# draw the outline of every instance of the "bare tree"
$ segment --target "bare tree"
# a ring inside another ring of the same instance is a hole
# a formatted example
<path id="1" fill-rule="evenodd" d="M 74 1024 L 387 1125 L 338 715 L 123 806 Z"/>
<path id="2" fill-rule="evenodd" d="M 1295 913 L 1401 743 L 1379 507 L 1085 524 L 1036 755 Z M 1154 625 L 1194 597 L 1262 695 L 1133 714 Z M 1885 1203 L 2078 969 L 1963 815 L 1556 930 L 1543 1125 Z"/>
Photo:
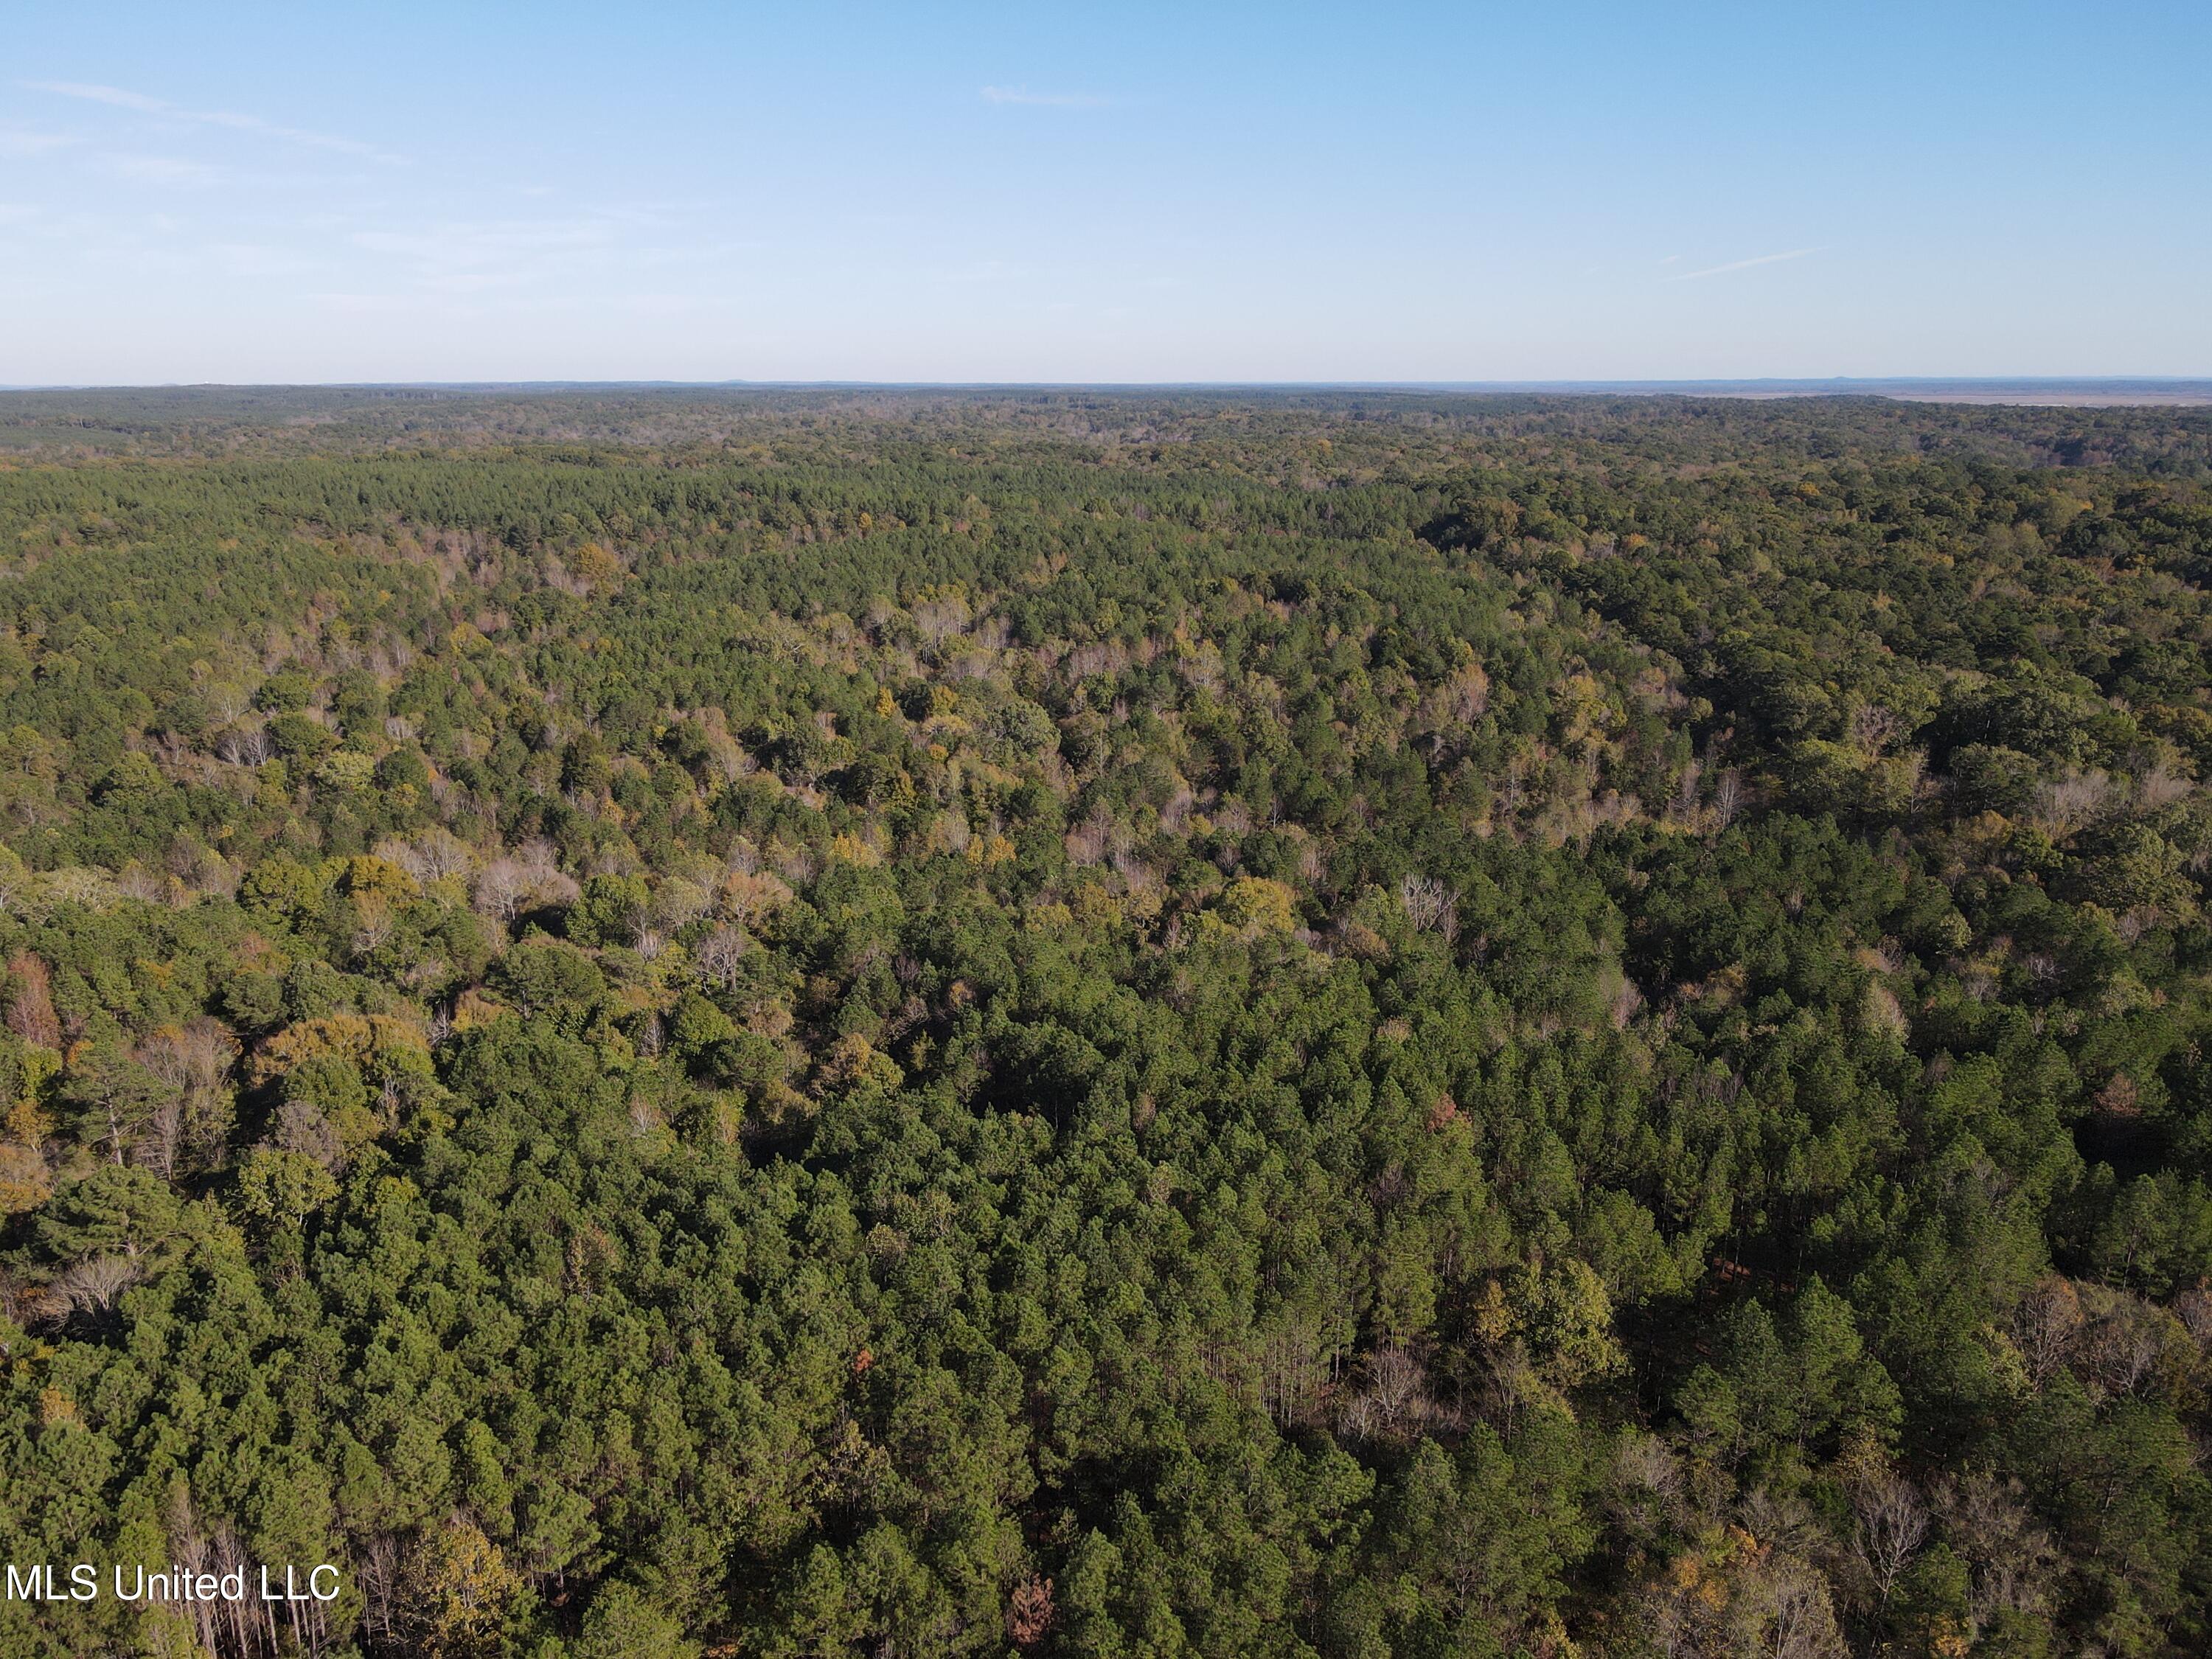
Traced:
<path id="1" fill-rule="evenodd" d="M 1079 866 L 1094 866 L 1102 863 L 1114 846 L 1115 827 L 1111 816 L 1103 804 L 1095 805 L 1088 818 L 1065 835 L 1065 846 L 1071 862 Z"/>
<path id="2" fill-rule="evenodd" d="M 1930 1494 L 1946 1534 L 1966 1559 L 1972 1568 L 1972 1611 L 1977 1620 L 1986 1625 L 1998 1612 L 2040 1613 L 2047 1608 L 2059 1553 L 2052 1539 L 2034 1520 L 2020 1481 L 1978 1469 L 1960 1477 L 1944 1477 Z"/>
<path id="3" fill-rule="evenodd" d="M 726 989 L 735 985 L 742 960 L 750 945 L 743 930 L 727 924 L 717 926 L 699 942 L 695 952 L 695 963 L 702 977 Z"/>
<path id="4" fill-rule="evenodd" d="M 489 861 L 476 877 L 472 896 L 477 910 L 503 926 L 511 925 L 522 908 L 531 890 L 530 877 L 517 860 L 504 856 Z"/>
<path id="5" fill-rule="evenodd" d="M 532 904 L 573 903 L 580 890 L 574 881 L 559 870 L 552 848 L 543 841 L 528 843 L 512 855 L 504 855 L 489 860 L 477 875 L 472 896 L 477 911 L 506 927 Z"/>
<path id="6" fill-rule="evenodd" d="M 1390 1439 L 1413 1435 L 1432 1417 L 1437 1407 L 1427 1394 L 1425 1375 L 1419 1360 L 1404 1347 L 1394 1346 L 1370 1353 L 1363 1367 L 1363 1385 L 1348 1401 L 1343 1411 L 1344 1427 L 1353 1436 L 1364 1438 Z"/>
<path id="7" fill-rule="evenodd" d="M 2169 1337 L 2181 1335 L 2171 1314 L 2128 1292 L 2100 1290 L 2096 1295 L 2097 1316 L 2087 1328 L 2077 1351 L 2080 1372 L 2094 1394 L 2106 1398 L 2134 1395 L 2154 1375 L 2166 1352 Z"/>
<path id="8" fill-rule="evenodd" d="M 1410 923 L 1416 931 L 1437 933 L 1449 942 L 1455 939 L 1458 929 L 1455 897 L 1443 882 L 1430 877 L 1409 874 L 1401 880 L 1400 896 Z"/>
<path id="9" fill-rule="evenodd" d="M 2066 1363 L 2085 1322 L 2078 1293 L 2069 1280 L 2057 1273 L 2045 1276 L 2030 1291 L 2015 1310 L 2011 1322 L 2011 1334 L 2030 1377 L 2039 1389 Z"/>
<path id="10" fill-rule="evenodd" d="M 2199 1285 L 2182 1292 L 2173 1302 L 2173 1311 L 2191 1336 L 2203 1348 L 2212 1349 L 2212 1290 Z"/>
<path id="11" fill-rule="evenodd" d="M 764 872 L 739 870 L 733 870 L 723 881 L 720 896 L 720 911 L 732 923 L 743 927 L 791 899 L 792 889 L 781 878 Z"/>
<path id="12" fill-rule="evenodd" d="M 1930 1525 L 1928 1508 L 1910 1480 L 1887 1469 L 1877 1469 L 1862 1477 L 1854 1486 L 1851 1500 L 1857 1522 L 1854 1549 L 1886 1607 L 1899 1580 L 1924 1543 Z"/>
<path id="13" fill-rule="evenodd" d="M 46 1286 L 40 1310 L 48 1318 L 59 1322 L 78 1313 L 104 1314 L 112 1310 L 120 1295 L 142 1277 L 142 1265 L 121 1255 L 104 1255 L 76 1263 L 62 1271 Z"/>
<path id="14" fill-rule="evenodd" d="M 233 726 L 222 732 L 216 742 L 216 752 L 219 758 L 229 764 L 247 767 L 258 767 L 269 760 L 272 744 L 265 726 L 255 724 L 248 726 Z"/>
<path id="15" fill-rule="evenodd" d="M 132 1151 L 132 1162 L 159 1175 L 164 1182 L 173 1182 L 178 1175 L 184 1134 L 185 1105 L 181 1093 L 167 1090 L 156 1098 Z"/>
<path id="16" fill-rule="evenodd" d="M 1701 768 L 1694 759 L 1686 763 L 1674 795 L 1669 805 L 1669 815 L 1676 820 L 1688 822 L 1694 820 L 1698 798 Z"/>
<path id="17" fill-rule="evenodd" d="M 664 882 L 653 896 L 651 908 L 652 923 L 664 933 L 675 933 L 712 912 L 715 896 L 702 883 L 678 876 Z"/>
<path id="18" fill-rule="evenodd" d="M 339 1170 L 344 1163 L 344 1148 L 340 1136 L 322 1109 L 307 1101 L 299 1100 L 286 1102 L 278 1111 L 275 1140 L 282 1150 L 303 1155 L 329 1170 Z"/>
<path id="19" fill-rule="evenodd" d="M 915 604 L 913 612 L 917 629 L 932 643 L 940 642 L 967 627 L 973 618 L 973 612 L 964 598 L 957 595 L 947 595 Z"/>
<path id="20" fill-rule="evenodd" d="M 1740 775 L 1731 768 L 1723 772 L 1715 787 L 1712 802 L 1715 830 L 1726 830 L 1738 814 L 1741 807 L 1742 788 Z"/>
<path id="21" fill-rule="evenodd" d="M 364 1623 L 378 1631 L 384 1650 L 392 1650 L 395 1614 L 403 1599 L 404 1565 L 398 1541 L 392 1534 L 380 1531 L 370 1537 L 356 1567 L 356 1577 L 363 1596 Z"/>
<path id="22" fill-rule="evenodd" d="M 2136 809 L 2145 814 L 2155 813 L 2187 798 L 2193 787 L 2190 780 L 2170 772 L 2163 763 L 2157 763 L 2143 774 L 2137 784 Z"/>
<path id="23" fill-rule="evenodd" d="M 1753 1589 L 1753 1605 L 1762 1618 L 1764 1633 L 1756 1651 L 1765 1659 L 1844 1659 L 1849 1651 L 1838 1625 L 1827 1583 L 1822 1575 L 1809 1564 L 1793 1557 L 1779 1559 L 1762 1574 Z"/>
<path id="24" fill-rule="evenodd" d="M 390 838 L 376 845 L 375 853 L 408 872 L 417 882 L 425 884 L 467 872 L 475 862 L 474 849 L 443 825 L 432 825 L 410 839 Z"/>
<path id="25" fill-rule="evenodd" d="M 142 1142 L 139 1159 L 172 1180 L 183 1167 L 211 1167 L 219 1163 L 232 1115 L 230 1071 L 239 1050 L 232 1035 L 216 1021 L 203 1016 L 180 1026 L 164 1026 L 138 1042 L 132 1057 L 164 1089 L 149 1123 L 149 1140 Z"/>
<path id="26" fill-rule="evenodd" d="M 389 898 L 381 891 L 364 890 L 353 894 L 352 902 L 356 923 L 349 939 L 352 954 L 358 958 L 372 955 L 390 940 L 397 925 Z"/>
<path id="27" fill-rule="evenodd" d="M 1905 727 L 1901 718 L 1880 704 L 1867 703 L 1859 705 L 1852 710 L 1849 721 L 1850 736 L 1853 744 L 1869 757 L 1879 754 Z"/>
<path id="28" fill-rule="evenodd" d="M 2039 785 L 2034 792 L 2032 815 L 2055 841 L 2063 841 L 2103 814 L 2112 795 L 2112 782 L 2102 769 L 2069 769 L 2063 776 Z"/>

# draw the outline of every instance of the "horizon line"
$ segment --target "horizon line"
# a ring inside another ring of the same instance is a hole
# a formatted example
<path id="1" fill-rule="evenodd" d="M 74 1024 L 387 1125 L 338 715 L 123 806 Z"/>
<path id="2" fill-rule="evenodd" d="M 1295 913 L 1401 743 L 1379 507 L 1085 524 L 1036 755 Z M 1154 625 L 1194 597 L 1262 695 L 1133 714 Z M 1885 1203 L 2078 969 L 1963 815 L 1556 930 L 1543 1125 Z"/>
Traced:
<path id="1" fill-rule="evenodd" d="M 594 379 L 583 377 L 264 380 L 50 381 L 0 383 L 0 393 L 228 391 L 532 391 L 553 389 L 1010 391 L 1043 390 L 1185 391 L 1600 391 L 1718 387 L 1844 387 L 1907 386 L 2201 389 L 2212 393 L 2212 374 L 1944 374 L 1552 377 L 1487 380 L 1431 378 L 1424 379 L 951 380 L 739 378 L 689 380 L 649 377 Z"/>

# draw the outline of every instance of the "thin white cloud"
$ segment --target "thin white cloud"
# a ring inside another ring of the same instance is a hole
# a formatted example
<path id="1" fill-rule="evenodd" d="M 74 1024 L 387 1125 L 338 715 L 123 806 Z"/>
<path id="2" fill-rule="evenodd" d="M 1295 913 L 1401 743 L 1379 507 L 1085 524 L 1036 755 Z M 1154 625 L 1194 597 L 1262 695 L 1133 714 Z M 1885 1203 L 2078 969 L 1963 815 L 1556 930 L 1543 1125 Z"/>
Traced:
<path id="1" fill-rule="evenodd" d="M 383 267 L 388 279 L 420 295 L 460 301 L 470 295 L 505 295 L 518 303 L 524 290 L 545 295 L 564 283 L 602 283 L 615 271 L 634 275 L 645 267 L 679 262 L 691 249 L 671 246 L 653 235 L 668 216 L 650 206 L 622 205 L 585 215 L 532 219 L 427 222 L 351 230 L 343 240 Z"/>
<path id="2" fill-rule="evenodd" d="M 302 275 L 321 268 L 319 262 L 291 250 L 261 244 L 216 243 L 208 252 L 227 274 L 242 277 L 278 277 Z"/>
<path id="3" fill-rule="evenodd" d="M 403 158 L 358 140 L 293 127 L 234 112 L 191 110 L 148 94 L 96 83 L 27 81 L 18 83 L 28 89 L 128 110 L 179 122 L 246 132 L 289 143 L 322 149 L 396 164 Z"/>
<path id="4" fill-rule="evenodd" d="M 173 106 L 158 99 L 118 88 L 90 83 L 26 82 L 18 83 L 28 89 L 152 113 L 176 113 Z"/>
<path id="5" fill-rule="evenodd" d="M 421 295 L 341 292 L 324 292 L 308 296 L 313 302 L 326 309 L 347 314 L 395 314 L 421 312 L 428 303 Z"/>
<path id="6" fill-rule="evenodd" d="M 515 259 L 610 246 L 619 239 L 619 228 L 611 216 L 554 220 L 448 222 L 409 229 L 356 231 L 348 240 L 364 251 L 411 261 L 428 269 L 465 270 Z"/>
<path id="7" fill-rule="evenodd" d="M 0 155 L 14 157 L 31 156 L 68 145 L 75 141 L 64 135 L 45 132 L 13 125 L 0 127 Z"/>
<path id="8" fill-rule="evenodd" d="M 101 164 L 112 173 L 135 182 L 178 188 L 198 188 L 215 184 L 226 176 L 221 168 L 188 158 L 149 155 L 116 155 L 103 158 Z"/>
<path id="9" fill-rule="evenodd" d="M 1030 91 L 1026 88 L 986 86 L 980 90 L 983 100 L 990 104 L 1066 108 L 1097 108 L 1106 106 L 1109 100 L 1098 95 L 1076 93 L 1042 93 Z"/>
<path id="10" fill-rule="evenodd" d="M 1019 268 L 996 258 L 988 258 L 961 267 L 941 270 L 932 274 L 937 283 L 954 285 L 991 284 L 1018 279 L 1024 274 Z"/>
<path id="11" fill-rule="evenodd" d="M 1662 280 L 1671 282 L 1690 281 L 1766 264 L 1800 258 L 1820 251 L 1816 248 L 1802 248 L 1747 258 L 1668 276 Z"/>

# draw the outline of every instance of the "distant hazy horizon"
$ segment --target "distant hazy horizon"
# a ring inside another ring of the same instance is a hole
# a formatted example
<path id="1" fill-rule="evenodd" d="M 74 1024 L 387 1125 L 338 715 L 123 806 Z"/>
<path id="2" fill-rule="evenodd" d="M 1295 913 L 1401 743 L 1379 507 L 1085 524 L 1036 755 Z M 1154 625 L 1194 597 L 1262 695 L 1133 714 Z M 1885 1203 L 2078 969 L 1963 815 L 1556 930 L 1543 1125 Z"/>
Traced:
<path id="1" fill-rule="evenodd" d="M 15 16 L 0 100 L 0 383 L 64 385 L 659 380 L 989 384 L 1480 383 L 1677 381 L 1795 375 L 2212 376 L 2210 122 L 2197 81 L 2212 48 L 2212 7 L 2159 2 L 2094 12 L 2053 3 L 1659 9 L 1621 4 L 1055 8 L 426 6 L 214 10 L 87 2 Z"/>
<path id="2" fill-rule="evenodd" d="M 1755 399 L 1799 397 L 1873 397 L 1909 401 L 2084 407 L 2212 405 L 2212 376 L 1942 376 L 1772 377 L 1701 380 L 1656 380 L 1152 381 L 903 381 L 882 380 L 690 380 L 641 379 L 570 380 L 101 383 L 0 386 L 0 394 L 326 391 L 479 393 L 611 391 L 837 391 L 896 392 L 1009 392 L 1062 391 L 1119 393 L 1218 392 L 1401 392 L 1478 396 L 1679 396 Z"/>

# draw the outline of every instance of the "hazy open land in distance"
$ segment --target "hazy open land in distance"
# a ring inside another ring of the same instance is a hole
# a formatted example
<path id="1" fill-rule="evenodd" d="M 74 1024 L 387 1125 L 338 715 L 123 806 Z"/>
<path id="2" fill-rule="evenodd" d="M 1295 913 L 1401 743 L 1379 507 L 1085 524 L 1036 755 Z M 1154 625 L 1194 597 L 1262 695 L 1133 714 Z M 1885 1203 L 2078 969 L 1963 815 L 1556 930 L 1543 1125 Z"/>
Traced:
<path id="1" fill-rule="evenodd" d="M 1825 380 L 1766 379 L 1763 380 L 1526 383 L 1512 390 L 1590 394 L 1618 393 L 1708 397 L 1790 398 L 1805 396 L 1876 397 L 1921 402 L 2039 405 L 2063 407 L 2182 406 L 2212 404 L 2212 380 L 2175 378 L 2100 378 L 1946 379 L 1939 377 L 1838 378 Z M 1456 390 L 1504 390 L 1466 386 Z"/>
<path id="2" fill-rule="evenodd" d="M 1846 1655 L 2185 1659 L 2212 1637 L 2212 414 L 2206 381 L 1903 381 L 1555 388 L 185 387 L 0 393 L 0 1654 L 385 1659 L 1846 1659 Z M 201 1579 L 312 1587 L 282 1604 L 179 1591 Z"/>

